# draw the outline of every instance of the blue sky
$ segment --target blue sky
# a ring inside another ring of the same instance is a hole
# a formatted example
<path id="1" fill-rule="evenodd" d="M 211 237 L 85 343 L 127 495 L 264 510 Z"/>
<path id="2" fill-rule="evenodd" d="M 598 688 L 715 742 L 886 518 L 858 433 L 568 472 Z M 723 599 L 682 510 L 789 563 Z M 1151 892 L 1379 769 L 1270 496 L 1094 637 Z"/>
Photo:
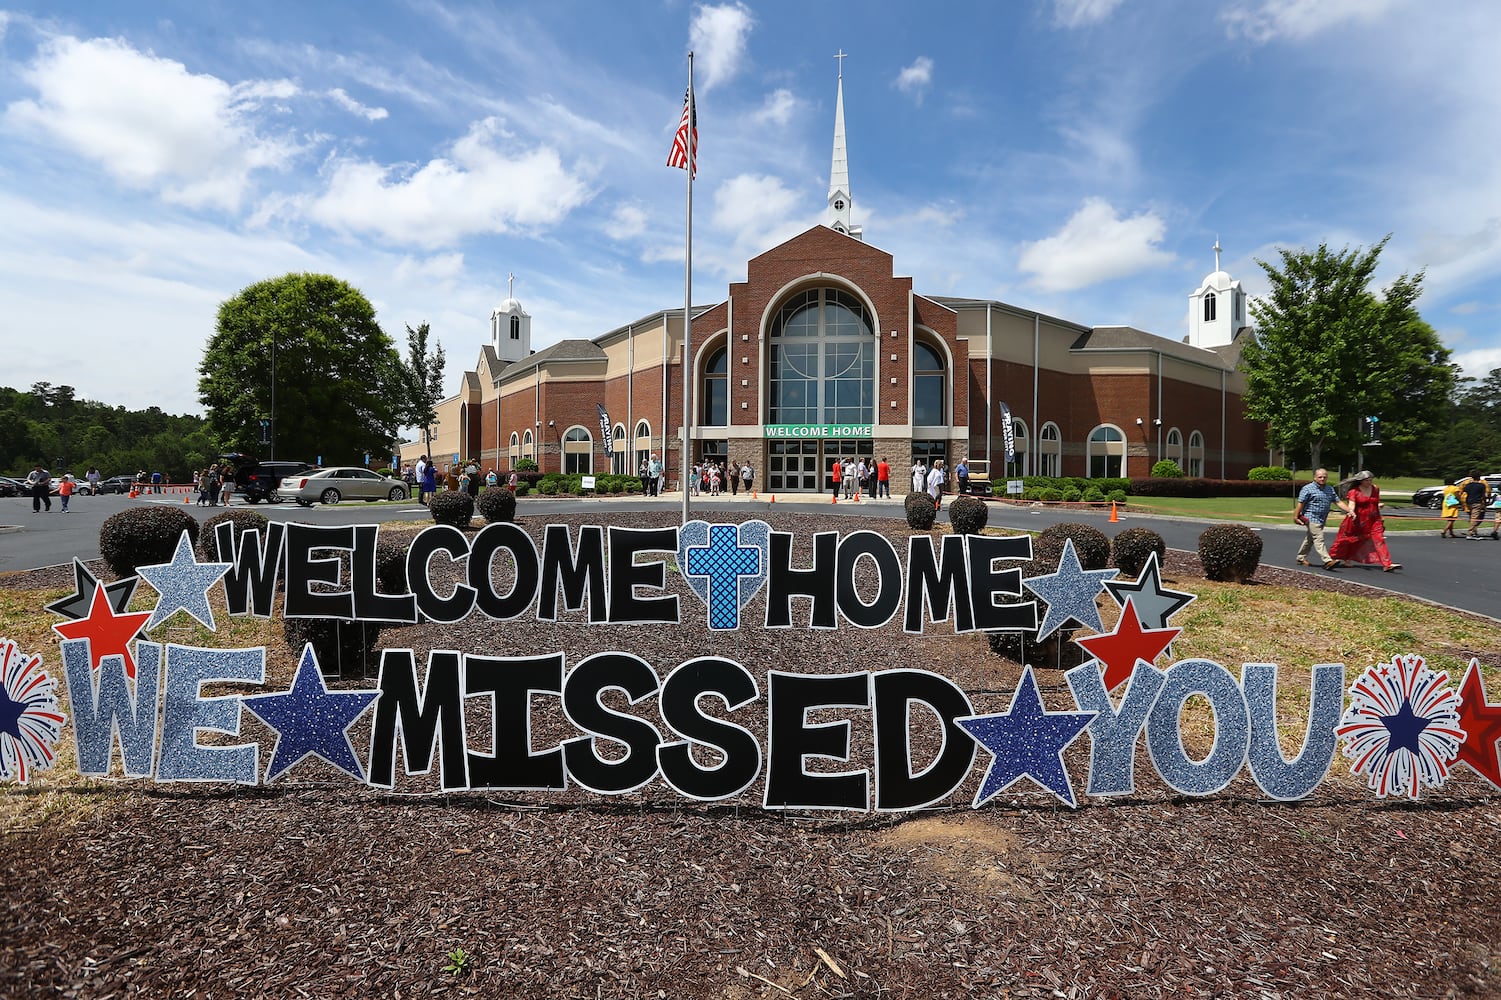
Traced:
<path id="1" fill-rule="evenodd" d="M 825 219 L 838 51 L 842 49 L 853 217 L 923 293 L 994 298 L 1087 324 L 1128 324 L 1176 339 L 1187 334 L 1187 297 L 1211 269 L 1218 237 L 1225 267 L 1254 295 L 1266 287 L 1255 259 L 1275 260 L 1276 247 L 1368 245 L 1392 233 L 1378 280 L 1424 269 L 1422 312 L 1472 376 L 1501 365 L 1501 5 L 1485 0 L 1016 0 L 1012 2 L 894 3 L 325 3 L 43 3 L 0 9 L 0 307 L 6 354 L 1 382 L 21 389 L 45 380 L 108 403 L 196 413 L 198 367 L 219 303 L 250 283 L 295 270 L 330 272 L 363 290 L 400 346 L 405 324 L 429 321 L 448 354 L 450 386 L 475 361 L 511 271 L 539 348 L 568 337 L 590 337 L 682 301 L 683 173 L 664 166 L 686 83 L 686 51 L 695 49 L 701 148 L 695 198 L 695 301 L 719 301 L 750 257 Z"/>

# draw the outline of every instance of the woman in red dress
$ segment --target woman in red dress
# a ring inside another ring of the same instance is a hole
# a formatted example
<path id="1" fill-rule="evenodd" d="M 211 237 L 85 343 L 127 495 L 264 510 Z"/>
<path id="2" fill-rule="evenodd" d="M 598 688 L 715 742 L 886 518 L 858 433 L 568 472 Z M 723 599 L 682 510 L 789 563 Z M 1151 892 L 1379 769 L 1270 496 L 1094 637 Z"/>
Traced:
<path id="1" fill-rule="evenodd" d="M 1393 563 L 1385 540 L 1379 488 L 1375 485 L 1372 472 L 1362 471 L 1340 486 L 1350 485 L 1347 496 L 1355 513 L 1344 519 L 1329 550 L 1331 558 L 1344 562 L 1380 565 L 1386 573 L 1402 568 L 1400 564 Z"/>

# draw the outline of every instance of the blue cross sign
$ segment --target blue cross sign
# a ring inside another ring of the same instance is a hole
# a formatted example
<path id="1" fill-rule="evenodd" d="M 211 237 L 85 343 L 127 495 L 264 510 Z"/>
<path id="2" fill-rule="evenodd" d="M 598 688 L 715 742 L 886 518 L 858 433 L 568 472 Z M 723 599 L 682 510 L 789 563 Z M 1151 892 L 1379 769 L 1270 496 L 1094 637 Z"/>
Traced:
<path id="1" fill-rule="evenodd" d="M 738 582 L 740 577 L 757 575 L 761 570 L 761 552 L 758 547 L 739 545 L 737 525 L 714 525 L 710 527 L 708 545 L 688 547 L 685 575 L 706 577 L 708 581 L 709 624 L 711 629 L 730 630 L 738 628 Z"/>

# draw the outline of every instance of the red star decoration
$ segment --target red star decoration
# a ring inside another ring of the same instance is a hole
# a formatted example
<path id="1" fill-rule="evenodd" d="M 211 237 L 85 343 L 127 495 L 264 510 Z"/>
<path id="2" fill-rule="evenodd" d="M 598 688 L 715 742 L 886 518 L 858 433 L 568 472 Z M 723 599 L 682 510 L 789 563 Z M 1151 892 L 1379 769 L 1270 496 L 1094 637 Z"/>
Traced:
<path id="1" fill-rule="evenodd" d="M 152 612 L 115 614 L 110 604 L 104 585 L 97 584 L 88 616 L 79 620 L 60 623 L 53 626 L 54 630 L 65 639 L 86 638 L 90 640 L 91 669 L 98 669 L 104 656 L 122 655 L 127 678 L 135 679 L 136 665 L 130 650 L 130 642 L 141 631 Z"/>
<path id="2" fill-rule="evenodd" d="M 1143 629 L 1129 597 L 1124 606 L 1114 632 L 1073 640 L 1104 664 L 1103 677 L 1106 690 L 1111 691 L 1131 677 L 1138 659 L 1152 663 L 1172 642 L 1182 632 L 1182 628 Z"/>
<path id="3" fill-rule="evenodd" d="M 1478 660 L 1472 659 L 1461 683 L 1461 703 L 1458 722 L 1467 735 L 1458 750 L 1457 763 L 1467 764 L 1495 787 L 1501 788 L 1501 763 L 1498 759 L 1498 744 L 1501 740 L 1501 704 L 1491 704 L 1487 702 Z"/>

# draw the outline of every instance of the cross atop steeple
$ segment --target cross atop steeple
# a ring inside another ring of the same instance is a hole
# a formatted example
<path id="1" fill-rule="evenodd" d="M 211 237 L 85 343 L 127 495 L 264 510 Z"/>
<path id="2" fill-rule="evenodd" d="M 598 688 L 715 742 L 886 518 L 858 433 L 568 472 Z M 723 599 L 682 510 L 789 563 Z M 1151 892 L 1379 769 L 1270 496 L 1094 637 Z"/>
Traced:
<path id="1" fill-rule="evenodd" d="M 838 76 L 841 81 L 842 79 L 842 63 L 843 59 L 848 58 L 847 54 L 843 53 L 842 49 L 838 52 L 837 52 L 834 58 L 839 61 L 839 69 Z"/>
<path id="2" fill-rule="evenodd" d="M 514 299 L 514 282 L 515 278 L 514 273 L 508 273 L 508 298 Z"/>
<path id="3" fill-rule="evenodd" d="M 1212 248 L 1215 255 L 1215 270 L 1217 271 L 1221 270 L 1220 261 L 1221 247 L 1218 238 L 1216 238 L 1216 242 Z"/>

